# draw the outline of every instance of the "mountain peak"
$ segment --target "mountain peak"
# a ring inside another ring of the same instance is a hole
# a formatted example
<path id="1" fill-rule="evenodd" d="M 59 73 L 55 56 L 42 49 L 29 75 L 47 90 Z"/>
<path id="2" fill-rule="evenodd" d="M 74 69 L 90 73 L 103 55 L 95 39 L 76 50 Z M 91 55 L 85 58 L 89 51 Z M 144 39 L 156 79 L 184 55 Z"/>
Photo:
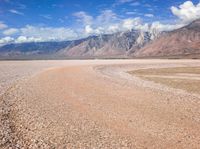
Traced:
<path id="1" fill-rule="evenodd" d="M 162 56 L 181 55 L 199 53 L 200 55 L 200 19 L 198 19 L 186 26 L 176 30 L 170 32 L 166 32 L 163 34 L 157 30 L 153 29 L 146 32 L 139 30 L 132 30 L 114 33 L 115 34 L 104 34 L 92 36 L 83 39 L 71 41 L 61 42 L 31 43 L 13 44 L 0 47 L 0 59 L 2 56 L 9 57 L 26 57 L 27 56 L 33 58 L 37 56 L 49 56 L 57 58 L 92 58 L 96 57 L 105 58 L 122 58 L 129 57 L 132 55 L 141 57 L 156 56 Z"/>
<path id="2" fill-rule="evenodd" d="M 182 55 L 180 56 L 189 55 L 200 55 L 200 19 L 194 21 L 188 25 L 179 29 L 169 32 L 167 32 L 159 37 L 160 38 L 156 39 L 152 42 L 144 47 L 139 51 L 136 54 L 135 52 L 135 56 L 145 57 L 146 56 L 173 56 Z"/>
<path id="3" fill-rule="evenodd" d="M 193 30 L 200 31 L 200 19 L 196 20 L 191 23 L 185 27 L 185 28 Z"/>

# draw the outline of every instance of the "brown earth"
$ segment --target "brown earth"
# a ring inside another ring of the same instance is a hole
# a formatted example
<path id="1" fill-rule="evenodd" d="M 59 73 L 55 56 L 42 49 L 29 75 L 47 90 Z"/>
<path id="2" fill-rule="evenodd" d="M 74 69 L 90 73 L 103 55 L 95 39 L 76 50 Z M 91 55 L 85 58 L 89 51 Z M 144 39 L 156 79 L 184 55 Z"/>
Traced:
<path id="1" fill-rule="evenodd" d="M 132 74 L 147 80 L 157 82 L 155 83 L 160 83 L 165 84 L 171 87 L 176 88 L 182 89 L 186 91 L 191 93 L 195 93 L 200 95 L 200 67 L 174 67 L 176 68 L 171 68 L 149 69 L 145 69 L 133 71 L 129 72 Z"/>
<path id="2" fill-rule="evenodd" d="M 198 19 L 188 25 L 176 30 L 168 32 L 161 34 L 159 38 L 154 40 L 139 50 L 135 53 L 133 55 L 137 57 L 184 57 L 199 58 L 200 52 L 200 19 Z M 197 57 L 195 56 L 198 55 Z"/>
<path id="3" fill-rule="evenodd" d="M 173 89 L 169 90 L 165 87 L 157 87 L 156 84 L 142 80 L 134 76 L 129 75 L 126 71 L 141 69 L 167 67 L 191 67 L 200 66 L 200 61 L 190 60 L 110 60 L 105 61 L 97 60 L 95 61 L 63 61 L 60 65 L 59 62 L 49 62 L 44 66 L 45 62 L 35 61 L 34 65 L 43 67 L 39 69 L 38 73 L 24 80 L 24 79 L 15 84 L 11 85 L 7 91 L 3 93 L 0 99 L 0 128 L 0 148 L 84 148 L 180 148 L 200 148 L 200 98 L 189 93 L 181 92 L 177 92 Z M 28 62 L 30 67 L 34 66 Z"/>

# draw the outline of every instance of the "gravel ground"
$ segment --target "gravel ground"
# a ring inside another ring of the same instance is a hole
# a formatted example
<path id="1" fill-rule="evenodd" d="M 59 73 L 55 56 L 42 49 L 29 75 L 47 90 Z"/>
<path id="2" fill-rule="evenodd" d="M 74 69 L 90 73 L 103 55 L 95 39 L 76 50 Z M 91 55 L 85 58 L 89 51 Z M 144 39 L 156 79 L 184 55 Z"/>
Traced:
<path id="1" fill-rule="evenodd" d="M 159 84 L 142 80 L 136 77 L 129 75 L 127 71 L 146 68 L 179 67 L 177 66 L 200 66 L 200 61 L 194 60 L 96 60 L 92 61 L 41 61 L 7 62 L 0 62 L 0 69 L 2 70 L 0 74 L 1 91 L 0 104 L 0 148 L 82 148 L 166 148 L 200 148 L 200 101 L 198 96 L 179 90 L 175 90 Z"/>

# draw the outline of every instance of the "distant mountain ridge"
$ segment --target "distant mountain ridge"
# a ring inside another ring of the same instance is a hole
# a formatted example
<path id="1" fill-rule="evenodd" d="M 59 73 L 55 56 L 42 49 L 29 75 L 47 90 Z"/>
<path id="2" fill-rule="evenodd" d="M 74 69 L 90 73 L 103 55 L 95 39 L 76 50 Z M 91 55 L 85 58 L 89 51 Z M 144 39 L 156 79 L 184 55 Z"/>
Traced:
<path id="1" fill-rule="evenodd" d="M 59 52 L 62 56 L 71 57 L 86 57 L 84 58 L 91 57 L 100 57 L 107 58 L 112 57 L 110 58 L 121 57 L 127 57 L 132 53 L 139 49 L 149 42 L 151 40 L 151 36 L 149 33 L 132 30 L 131 31 L 115 33 L 115 34 L 104 35 L 94 36 L 71 48 L 65 48 L 59 51 Z"/>
<path id="2" fill-rule="evenodd" d="M 43 57 L 60 58 L 113 58 L 117 57 L 126 58 L 132 53 L 136 51 L 142 47 L 150 41 L 152 37 L 150 33 L 146 32 L 131 30 L 132 31 L 120 32 L 112 34 L 105 34 L 97 36 L 91 36 L 87 38 L 72 41 L 54 42 L 48 42 L 28 43 L 14 44 L 10 44 L 0 47 L 0 57 L 7 58 L 21 58 L 26 57 L 31 58 L 35 58 L 45 56 Z"/>
<path id="3" fill-rule="evenodd" d="M 135 53 L 134 54 L 135 57 L 146 57 L 155 56 L 159 57 L 168 56 L 180 56 L 180 55 L 184 56 L 189 55 L 193 55 L 197 54 L 200 55 L 200 19 L 199 19 L 195 21 L 186 26 L 176 30 L 162 34 L 159 38 L 153 41 L 152 41 L 148 44 Z"/>
<path id="4" fill-rule="evenodd" d="M 91 36 L 87 38 L 72 41 L 54 42 L 23 43 L 19 44 L 10 44 L 0 47 L 0 59 L 44 59 L 64 59 L 87 58 L 121 58 L 154 57 L 164 57 L 188 55 L 193 55 L 200 54 L 200 19 L 195 21 L 184 27 L 168 32 L 157 33 L 156 31 L 142 32 L 144 31 L 133 30 L 111 34 L 106 34 L 95 36 Z"/>
<path id="5" fill-rule="evenodd" d="M 38 42 L 24 43 L 10 44 L 3 46 L 0 48 L 1 49 L 0 52 L 5 54 L 10 52 L 11 53 L 15 53 L 20 52 L 21 54 L 30 53 L 30 54 L 33 53 L 43 54 L 48 52 L 49 53 L 54 52 L 69 45 L 71 43 L 67 41 L 65 42 L 40 42 L 42 43 Z"/>

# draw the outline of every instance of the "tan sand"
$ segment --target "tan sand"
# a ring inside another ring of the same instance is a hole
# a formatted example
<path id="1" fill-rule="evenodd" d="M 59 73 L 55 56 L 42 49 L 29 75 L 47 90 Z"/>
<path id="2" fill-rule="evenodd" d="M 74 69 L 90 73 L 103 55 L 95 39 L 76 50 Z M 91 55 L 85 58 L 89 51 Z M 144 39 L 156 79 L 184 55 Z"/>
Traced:
<path id="1" fill-rule="evenodd" d="M 1 120 L 0 125 L 1 129 L 0 140 L 0 148 L 82 148 L 156 148 L 160 149 L 173 148 L 200 148 L 200 98 L 190 93 L 173 89 L 166 86 L 159 85 L 155 83 L 146 81 L 131 75 L 126 71 L 148 68 L 195 66 L 200 66 L 200 61 L 190 60 L 96 60 L 92 61 L 54 61 L 50 61 L 47 63 L 39 61 L 31 62 L 20 62 L 21 67 L 14 70 L 19 74 L 18 80 L 26 75 L 26 79 L 22 79 L 16 83 L 8 83 L 9 89 L 3 92 L 0 101 L 0 116 Z M 29 75 L 18 72 L 17 69 L 26 71 L 27 63 L 29 68 L 33 67 Z M 14 62 L 9 62 L 14 65 Z"/>
<path id="2" fill-rule="evenodd" d="M 137 70 L 129 72 L 129 73 L 144 79 L 158 83 L 164 84 L 174 88 L 178 88 L 186 91 L 190 93 L 194 93 L 200 95 L 200 67 L 194 67 L 186 66 L 188 67 L 183 67 L 165 68 L 161 68 L 147 69 Z"/>

